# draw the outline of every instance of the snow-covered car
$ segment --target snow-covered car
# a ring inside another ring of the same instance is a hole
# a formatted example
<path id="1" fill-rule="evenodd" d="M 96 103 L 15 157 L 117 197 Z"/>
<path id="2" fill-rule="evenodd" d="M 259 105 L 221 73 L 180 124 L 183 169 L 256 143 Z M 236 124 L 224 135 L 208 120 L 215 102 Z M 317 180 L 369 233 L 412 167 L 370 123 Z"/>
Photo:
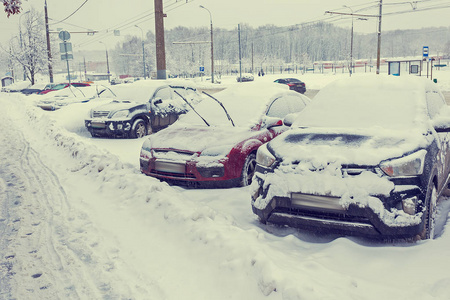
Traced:
<path id="1" fill-rule="evenodd" d="M 114 86 L 114 91 L 117 95 L 117 100 L 97 107 L 92 110 L 89 118 L 85 120 L 85 126 L 93 137 L 118 137 L 139 138 L 162 129 L 174 123 L 178 118 L 180 114 L 183 114 L 190 110 L 191 106 L 201 101 L 202 97 L 195 87 L 185 82 L 162 81 L 138 81 L 131 84 Z"/>
<path id="2" fill-rule="evenodd" d="M 30 81 L 26 80 L 27 81 L 19 81 L 11 84 L 1 89 L 2 92 L 13 93 L 18 92 L 31 86 L 31 85 Z"/>
<path id="3" fill-rule="evenodd" d="M 74 82 L 70 83 L 59 83 L 54 85 L 50 88 L 44 90 L 39 93 L 40 95 L 44 95 L 49 93 L 52 92 L 57 91 L 71 87 L 80 88 L 90 86 L 91 84 L 87 82 Z"/>
<path id="4" fill-rule="evenodd" d="M 236 78 L 237 82 L 247 82 L 254 81 L 254 78 L 253 74 L 249 73 L 245 73 L 243 74 L 241 75 L 243 76 L 237 76 Z"/>
<path id="5" fill-rule="evenodd" d="M 283 125 L 282 120 L 286 115 L 299 112 L 310 102 L 309 98 L 298 93 L 283 89 L 274 84 L 252 83 L 248 85 L 234 85 L 205 99 L 192 110 L 185 115 L 175 124 L 169 128 L 149 137 L 143 144 L 140 156 L 140 169 L 144 174 L 175 183 L 202 187 L 215 186 L 245 186 L 250 184 L 254 173 L 256 152 L 259 147 L 284 131 L 289 128 Z"/>
<path id="6" fill-rule="evenodd" d="M 449 150 L 450 112 L 442 94 L 432 82 L 423 78 L 406 76 L 398 77 L 377 75 L 373 76 L 354 77 L 333 82 L 320 91 L 309 106 L 299 114 L 289 130 L 258 150 L 255 179 L 251 189 L 253 212 L 259 216 L 260 221 L 325 232 L 333 232 L 387 238 L 419 238 L 424 239 L 433 237 L 437 202 L 442 194 L 449 194 Z"/>
<path id="7" fill-rule="evenodd" d="M 49 83 L 38 83 L 21 90 L 20 92 L 25 95 L 35 94 L 39 94 L 41 92 L 45 90 L 48 90 L 55 86 L 57 84 Z"/>
<path id="8" fill-rule="evenodd" d="M 83 103 L 91 101 L 97 99 L 112 99 L 116 97 L 113 91 L 109 88 L 105 86 L 101 85 L 93 85 L 80 88 L 77 88 L 73 86 L 57 91 L 53 92 L 50 94 L 46 95 L 44 99 L 40 100 L 37 104 L 37 106 L 45 110 L 49 110 L 53 111 L 61 108 L 70 104 L 77 103 Z"/>

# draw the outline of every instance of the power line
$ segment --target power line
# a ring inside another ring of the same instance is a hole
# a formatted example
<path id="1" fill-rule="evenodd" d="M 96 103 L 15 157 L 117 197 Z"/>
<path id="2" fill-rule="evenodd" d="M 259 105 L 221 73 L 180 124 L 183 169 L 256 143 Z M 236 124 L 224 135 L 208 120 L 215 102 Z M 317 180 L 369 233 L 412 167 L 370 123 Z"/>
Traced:
<path id="1" fill-rule="evenodd" d="M 72 16 L 82 8 L 89 0 L 85 0 L 75 11 L 65 18 L 63 19 L 58 22 L 51 24 L 48 25 L 53 25 L 57 24 L 66 20 Z"/>
<path id="2" fill-rule="evenodd" d="M 134 17 L 127 20 L 118 24 L 124 24 L 116 27 L 112 26 L 107 29 L 105 33 L 100 34 L 96 39 L 89 38 L 87 41 L 79 43 L 77 47 L 82 47 L 96 42 L 101 40 L 114 34 L 114 33 L 110 31 L 113 27 L 116 30 L 125 30 L 130 28 L 137 24 L 141 24 L 142 23 L 150 20 L 154 18 L 154 12 L 152 9 L 152 12 L 144 15 L 139 17 Z M 164 8 L 167 13 L 182 6 L 188 3 L 188 1 L 184 2 L 177 0 L 169 5 L 168 3 Z M 171 9 L 167 9 L 177 4 L 180 4 Z"/>

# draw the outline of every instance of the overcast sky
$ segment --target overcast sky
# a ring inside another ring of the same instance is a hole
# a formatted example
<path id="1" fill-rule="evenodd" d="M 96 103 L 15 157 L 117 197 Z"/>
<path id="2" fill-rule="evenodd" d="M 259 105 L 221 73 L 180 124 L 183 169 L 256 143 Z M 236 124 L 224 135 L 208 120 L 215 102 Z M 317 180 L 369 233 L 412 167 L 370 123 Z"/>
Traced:
<path id="1" fill-rule="evenodd" d="M 169 29 L 178 26 L 209 26 L 210 22 L 208 10 L 202 9 L 198 5 L 206 7 L 212 14 L 213 26 L 228 29 L 237 28 L 238 23 L 245 23 L 255 27 L 267 24 L 273 24 L 279 26 L 287 26 L 320 20 L 331 22 L 336 25 L 351 28 L 351 18 L 347 17 L 331 16 L 324 11 L 333 11 L 347 13 L 374 15 L 378 13 L 378 0 L 371 1 L 365 0 L 253 0 L 164 0 L 164 12 L 168 15 L 165 19 L 165 28 Z M 125 35 L 136 35 L 141 36 L 141 30 L 134 25 L 140 26 L 145 32 L 149 30 L 154 31 L 154 0 L 89 0 L 74 14 L 63 23 L 56 22 L 66 18 L 79 8 L 86 0 L 47 0 L 49 17 L 50 29 L 55 31 L 59 28 L 70 31 L 84 31 L 91 29 L 100 31 L 93 36 L 89 36 L 85 33 L 73 33 L 71 41 L 75 50 L 105 49 L 99 42 L 101 40 L 108 47 L 113 48 L 117 42 L 121 41 Z M 450 0 L 419 0 L 414 12 L 412 2 L 397 0 L 383 0 L 383 7 L 382 31 L 401 29 L 415 29 L 425 27 L 450 26 Z M 0 43 L 5 47 L 9 40 L 18 34 L 18 26 L 20 15 L 7 18 L 3 12 L 0 16 L 1 29 L 0 34 Z M 354 16 L 354 32 L 371 33 L 376 33 L 377 27 L 377 18 L 370 18 L 364 21 Z M 44 9 L 44 0 L 22 0 L 24 12 L 33 7 L 40 11 Z M 121 33 L 120 37 L 112 35 L 115 29 L 119 29 Z"/>

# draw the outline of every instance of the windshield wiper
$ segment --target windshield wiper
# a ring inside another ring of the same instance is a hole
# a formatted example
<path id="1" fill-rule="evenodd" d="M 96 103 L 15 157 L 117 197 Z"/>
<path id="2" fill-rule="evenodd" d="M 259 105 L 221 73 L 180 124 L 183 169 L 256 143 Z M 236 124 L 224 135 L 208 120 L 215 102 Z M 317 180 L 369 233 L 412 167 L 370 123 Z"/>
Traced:
<path id="1" fill-rule="evenodd" d="M 175 90 L 173 91 L 184 100 L 191 108 L 205 123 L 208 127 L 209 126 L 211 125 L 201 116 L 189 102 L 180 94 Z"/>
<path id="2" fill-rule="evenodd" d="M 234 128 L 235 126 L 235 125 L 231 117 L 224 106 L 220 101 L 204 91 L 202 91 L 202 93 L 208 96 L 214 100 L 222 107 L 225 112 L 228 119 L 231 123 L 233 126 Z"/>

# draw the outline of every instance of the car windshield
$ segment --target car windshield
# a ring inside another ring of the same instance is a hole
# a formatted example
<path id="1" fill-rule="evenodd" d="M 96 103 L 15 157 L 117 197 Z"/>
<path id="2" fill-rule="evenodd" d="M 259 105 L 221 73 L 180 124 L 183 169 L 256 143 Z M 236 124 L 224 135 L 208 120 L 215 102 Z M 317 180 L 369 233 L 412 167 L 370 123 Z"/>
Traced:
<path id="1" fill-rule="evenodd" d="M 345 80 L 338 80 L 323 88 L 316 96 L 309 106 L 301 113 L 292 126 L 299 127 L 357 128 L 380 128 L 404 130 L 419 126 L 424 126 L 426 115 L 424 82 L 420 80 L 414 80 L 409 77 L 405 78 L 378 75 L 377 77 L 357 77 Z"/>
<path id="2" fill-rule="evenodd" d="M 52 89 L 55 90 L 60 90 L 66 87 L 68 85 L 66 84 L 59 84 L 55 85 Z"/>
<path id="3" fill-rule="evenodd" d="M 282 91 L 278 85 L 262 84 L 255 82 L 250 82 L 245 85 L 235 84 L 222 91 L 211 95 L 220 101 L 227 110 L 235 125 L 241 127 L 252 127 L 257 123 L 266 108 L 271 96 Z M 190 111 L 180 119 L 180 123 L 195 125 L 205 125 L 204 121 L 195 113 L 198 112 L 209 124 L 217 126 L 233 126 L 223 108 L 214 100 L 207 97 L 195 106 L 195 111 Z"/>

